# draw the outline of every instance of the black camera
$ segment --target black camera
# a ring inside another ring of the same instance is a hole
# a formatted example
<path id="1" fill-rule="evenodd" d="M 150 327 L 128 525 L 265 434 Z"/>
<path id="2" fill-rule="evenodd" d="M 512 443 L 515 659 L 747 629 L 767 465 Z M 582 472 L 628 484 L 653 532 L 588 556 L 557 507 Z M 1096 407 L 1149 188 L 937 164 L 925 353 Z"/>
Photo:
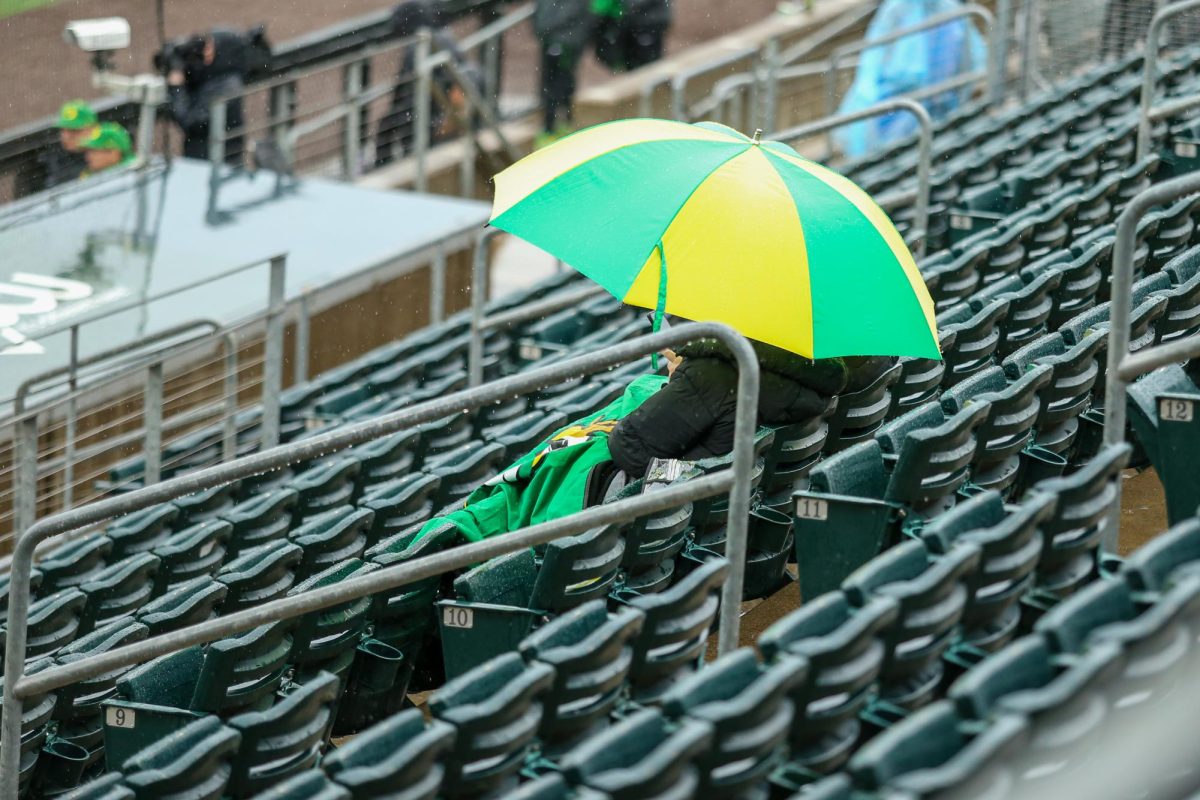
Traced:
<path id="1" fill-rule="evenodd" d="M 201 35 L 194 35 L 189 37 L 168 41 L 152 58 L 153 67 L 156 71 L 165 76 L 171 71 L 178 70 L 186 73 L 196 71 L 203 66 L 204 57 L 205 37 Z"/>

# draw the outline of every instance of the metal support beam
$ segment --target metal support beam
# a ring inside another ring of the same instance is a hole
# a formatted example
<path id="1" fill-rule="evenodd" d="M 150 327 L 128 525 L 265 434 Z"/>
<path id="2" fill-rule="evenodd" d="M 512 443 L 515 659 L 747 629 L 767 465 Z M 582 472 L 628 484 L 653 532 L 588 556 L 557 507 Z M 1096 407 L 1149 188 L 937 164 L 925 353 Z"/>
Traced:
<path id="1" fill-rule="evenodd" d="M 233 333 L 226 333 L 223 340 L 224 358 L 223 401 L 224 405 L 222 425 L 222 460 L 228 462 L 236 458 L 237 448 L 237 434 L 236 417 L 238 406 L 238 350 L 237 339 Z"/>
<path id="2" fill-rule="evenodd" d="M 364 72 L 367 61 L 357 61 L 346 66 L 344 84 L 345 84 L 344 101 L 347 107 L 343 132 L 343 174 L 346 180 L 354 180 L 358 176 L 361 164 L 359 155 L 362 135 L 360 97 L 362 93 Z"/>
<path id="3" fill-rule="evenodd" d="M 483 336 L 483 325 L 490 281 L 489 269 L 491 244 L 493 239 L 503 232 L 498 229 L 489 227 L 482 231 L 477 240 L 473 257 L 472 269 L 470 333 L 468 349 L 468 363 L 469 385 L 473 387 L 482 384 Z"/>
<path id="4" fill-rule="evenodd" d="M 143 455 L 144 465 L 144 485 L 157 484 L 161 478 L 163 408 L 164 380 L 162 362 L 155 362 L 147 367 L 144 394 L 143 418 L 144 436 Z"/>
<path id="5" fill-rule="evenodd" d="M 282 385 L 284 334 L 286 256 L 279 255 L 270 259 L 270 273 L 269 294 L 264 353 L 262 395 L 262 445 L 264 449 L 276 446 L 279 442 L 280 430 L 280 408 Z"/>
<path id="6" fill-rule="evenodd" d="M 1126 423 L 1126 396 L 1128 384 L 1139 376 L 1153 369 L 1200 355 L 1200 333 L 1168 344 L 1143 349 L 1135 355 L 1129 355 L 1130 322 L 1132 301 L 1131 295 L 1138 222 L 1152 210 L 1186 196 L 1200 193 L 1200 173 L 1191 173 L 1151 187 L 1134 197 L 1118 218 L 1114 245 L 1105 394 L 1104 444 L 1109 445 L 1124 442 Z M 1103 547 L 1109 553 L 1118 553 L 1121 506 L 1121 481 L 1116 483 L 1116 494 L 1110 509 Z"/>
<path id="7" fill-rule="evenodd" d="M 78 404 L 77 392 L 78 388 L 79 342 L 79 325 L 72 325 L 70 330 L 68 376 L 68 393 L 65 424 L 65 430 L 62 502 L 64 509 L 70 509 L 73 503 L 74 463 L 76 444 Z"/>
<path id="8" fill-rule="evenodd" d="M 297 303 L 298 309 L 295 334 L 293 373 L 293 385 L 297 385 L 307 382 L 310 346 L 311 320 L 311 290 L 306 290 L 300 294 Z"/>
<path id="9" fill-rule="evenodd" d="M 723 589 L 720 615 L 719 652 L 728 653 L 737 647 L 744 571 L 759 386 L 759 363 L 748 341 L 725 325 L 694 322 L 520 374 L 287 445 L 271 449 L 48 517 L 19 532 L 11 564 L 3 698 L 0 720 L 0 800 L 16 800 L 20 774 L 21 724 L 25 699 L 49 684 L 59 686 L 220 636 L 340 603 L 410 581 L 418 574 L 434 574 L 452 568 L 454 553 L 467 564 L 497 553 L 527 547 L 533 543 L 644 515 L 653 509 L 674 506 L 683 492 L 665 498 L 670 489 L 593 508 L 523 531 L 512 534 L 438 554 L 347 581 L 328 589 L 279 601 L 224 619 L 210 620 L 73 663 L 69 669 L 56 669 L 53 679 L 24 675 L 32 561 L 36 546 L 50 536 L 79 529 L 168 500 L 340 450 L 462 410 L 479 407 L 699 339 L 717 339 L 734 355 L 738 370 L 733 457 L 730 474 L 701 477 L 691 489 L 699 496 L 730 488 L 726 553 L 731 569 Z"/>
<path id="10" fill-rule="evenodd" d="M 225 156 L 226 104 L 222 98 L 211 104 L 209 111 L 209 127 L 208 156 L 210 168 L 206 218 L 211 224 L 219 218 L 218 201 Z"/>
<path id="11" fill-rule="evenodd" d="M 445 319 L 446 295 L 446 273 L 447 259 L 444 245 L 439 243 L 436 249 L 430 267 L 430 324 L 439 324 Z"/>
<path id="12" fill-rule="evenodd" d="M 920 236 L 916 246 L 916 255 L 919 259 L 925 254 L 928 223 L 928 211 L 931 175 L 933 124 L 929 114 L 922 105 L 909 98 L 895 98 L 858 111 L 832 117 L 788 129 L 769 137 L 774 140 L 786 142 L 804 138 L 862 120 L 889 113 L 903 111 L 913 114 L 919 125 L 918 180 L 914 224 Z"/>
<path id="13" fill-rule="evenodd" d="M 429 122 L 432 114 L 432 67 L 430 62 L 432 35 L 428 27 L 419 31 L 415 51 L 415 70 L 416 74 L 414 112 L 414 133 L 413 148 L 416 165 L 415 187 L 418 192 L 428 191 L 427 162 L 427 155 L 430 144 Z"/>

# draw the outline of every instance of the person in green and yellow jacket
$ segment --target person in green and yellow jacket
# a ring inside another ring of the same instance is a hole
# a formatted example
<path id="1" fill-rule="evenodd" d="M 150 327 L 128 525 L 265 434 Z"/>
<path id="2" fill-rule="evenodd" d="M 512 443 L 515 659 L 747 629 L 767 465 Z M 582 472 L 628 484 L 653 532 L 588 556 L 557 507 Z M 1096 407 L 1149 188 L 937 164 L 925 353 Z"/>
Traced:
<path id="1" fill-rule="evenodd" d="M 80 177 L 87 177 L 133 161 L 134 155 L 131 138 L 124 128 L 116 123 L 106 122 L 97 126 L 89 136 L 80 142 L 80 146 L 84 153 L 87 169 Z"/>

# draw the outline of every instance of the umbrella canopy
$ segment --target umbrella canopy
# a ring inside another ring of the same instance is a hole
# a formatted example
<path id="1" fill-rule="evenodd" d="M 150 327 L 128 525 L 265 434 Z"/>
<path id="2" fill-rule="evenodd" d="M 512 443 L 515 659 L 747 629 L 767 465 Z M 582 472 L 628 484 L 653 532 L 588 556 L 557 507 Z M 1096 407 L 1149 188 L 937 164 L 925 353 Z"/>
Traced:
<path id="1" fill-rule="evenodd" d="M 725 322 L 746 336 L 813 358 L 855 355 L 891 355 L 939 358 L 933 302 L 907 247 L 886 214 L 854 183 L 777 142 L 760 142 L 722 125 L 638 119 L 601 124 L 574 134 L 528 156 L 497 175 L 492 225 L 522 238 L 563 260 L 627 303 L 695 320 Z"/>

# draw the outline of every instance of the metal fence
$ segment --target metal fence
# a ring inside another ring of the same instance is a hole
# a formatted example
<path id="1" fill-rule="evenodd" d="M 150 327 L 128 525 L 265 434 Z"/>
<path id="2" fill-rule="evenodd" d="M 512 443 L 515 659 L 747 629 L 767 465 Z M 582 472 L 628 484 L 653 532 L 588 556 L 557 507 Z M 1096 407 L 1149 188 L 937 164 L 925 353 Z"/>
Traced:
<path id="1" fill-rule="evenodd" d="M 0 722 L 0 800 L 16 800 L 19 779 L 22 711 L 26 697 L 197 644 L 334 605 L 596 527 L 626 521 L 701 498 L 728 492 L 729 516 L 726 555 L 732 567 L 722 591 L 719 628 L 719 652 L 727 653 L 738 647 L 740 604 L 744 573 L 759 386 L 759 364 L 747 340 L 724 325 L 707 323 L 684 325 L 424 403 L 408 409 L 240 459 L 42 519 L 20 533 L 11 566 L 2 715 Z M 266 603 L 249 610 L 204 622 L 28 676 L 24 675 L 31 566 L 38 543 L 51 536 L 92 525 L 191 493 L 290 465 L 421 424 L 542 388 L 572 377 L 602 370 L 666 348 L 705 338 L 721 341 L 734 355 L 738 372 L 733 459 L 729 470 L 584 511 L 481 542 L 465 545 L 314 591 Z"/>

